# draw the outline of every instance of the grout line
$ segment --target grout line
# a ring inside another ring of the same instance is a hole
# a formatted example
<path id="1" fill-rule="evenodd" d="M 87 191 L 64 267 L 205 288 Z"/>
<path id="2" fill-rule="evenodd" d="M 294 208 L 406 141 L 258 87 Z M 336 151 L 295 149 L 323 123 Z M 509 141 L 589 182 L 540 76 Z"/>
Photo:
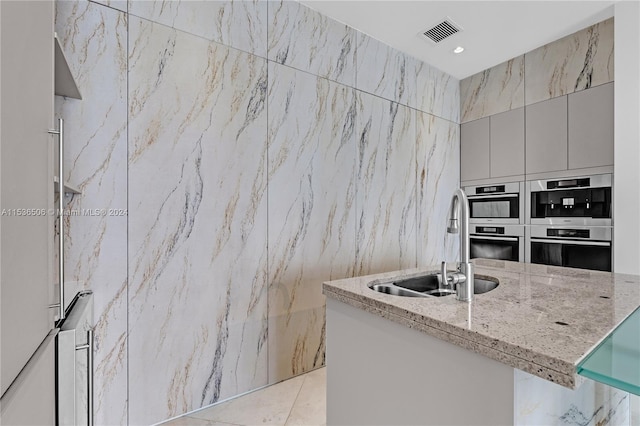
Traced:
<path id="1" fill-rule="evenodd" d="M 309 372 L 308 372 L 304 374 L 304 377 L 299 389 L 289 410 L 289 413 L 286 420 L 285 421 L 284 425 L 288 425 L 287 424 L 298 399 L 302 389 L 307 379 L 307 374 L 309 374 Z"/>

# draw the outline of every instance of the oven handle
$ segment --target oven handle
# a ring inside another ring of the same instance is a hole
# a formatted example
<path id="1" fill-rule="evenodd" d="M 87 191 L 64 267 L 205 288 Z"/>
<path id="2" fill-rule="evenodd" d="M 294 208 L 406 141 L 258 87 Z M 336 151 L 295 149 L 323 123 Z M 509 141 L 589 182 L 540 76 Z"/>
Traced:
<path id="1" fill-rule="evenodd" d="M 480 194 L 474 195 L 470 195 L 466 198 L 473 199 L 479 199 L 500 198 L 515 198 L 519 196 L 519 194 L 509 193 L 505 194 L 498 194 L 484 195 Z"/>
<path id="2" fill-rule="evenodd" d="M 496 240 L 503 241 L 517 242 L 518 241 L 518 237 L 503 237 L 495 236 L 475 235 L 471 235 L 470 238 L 471 239 Z"/>
<path id="3" fill-rule="evenodd" d="M 531 242 L 547 243 L 554 244 L 561 244 L 566 243 L 574 245 L 593 246 L 610 247 L 612 242 L 585 241 L 575 240 L 568 240 L 570 239 L 563 240 L 545 239 L 541 239 L 531 238 Z"/>

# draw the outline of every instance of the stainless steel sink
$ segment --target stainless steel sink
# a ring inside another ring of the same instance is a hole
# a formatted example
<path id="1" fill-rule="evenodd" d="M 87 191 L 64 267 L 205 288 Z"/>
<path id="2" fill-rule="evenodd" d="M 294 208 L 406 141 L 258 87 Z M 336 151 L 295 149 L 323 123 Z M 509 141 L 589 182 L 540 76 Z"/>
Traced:
<path id="1" fill-rule="evenodd" d="M 441 277 L 440 274 L 435 273 L 386 283 L 379 283 L 368 285 L 372 290 L 387 294 L 398 296 L 413 297 L 439 297 L 451 295 L 456 293 L 455 291 L 447 288 L 440 288 Z M 497 279 L 486 277 L 476 277 L 474 280 L 474 294 L 483 294 L 496 288 L 499 284 Z"/>

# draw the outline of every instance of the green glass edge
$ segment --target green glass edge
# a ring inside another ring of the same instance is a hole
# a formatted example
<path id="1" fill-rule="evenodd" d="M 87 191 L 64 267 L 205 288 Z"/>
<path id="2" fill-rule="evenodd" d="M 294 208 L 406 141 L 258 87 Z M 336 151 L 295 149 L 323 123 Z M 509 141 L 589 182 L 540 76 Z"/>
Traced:
<path id="1" fill-rule="evenodd" d="M 616 332 L 626 324 L 637 322 L 638 326 L 637 328 L 640 329 L 640 307 L 635 310 L 623 321 L 593 350 L 577 365 L 576 369 L 578 374 L 591 379 L 611 386 L 634 394 L 640 396 L 640 383 L 636 384 L 628 382 L 622 381 L 607 374 L 600 373 L 594 369 L 590 369 L 584 366 L 589 364 L 589 359 L 597 357 L 600 349 L 611 341 Z M 637 362 L 638 368 L 640 371 L 640 348 L 639 346 Z"/>

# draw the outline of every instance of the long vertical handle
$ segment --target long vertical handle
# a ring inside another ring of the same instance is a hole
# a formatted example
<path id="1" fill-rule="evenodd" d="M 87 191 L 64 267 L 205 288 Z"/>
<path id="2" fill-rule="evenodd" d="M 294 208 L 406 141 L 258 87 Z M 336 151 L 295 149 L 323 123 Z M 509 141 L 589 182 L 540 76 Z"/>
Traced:
<path id="1" fill-rule="evenodd" d="M 64 237 L 65 233 L 64 216 L 64 196 L 65 192 L 64 183 L 64 133 L 63 118 L 58 119 L 58 130 L 49 130 L 48 133 L 57 135 L 59 156 L 58 161 L 59 170 L 58 177 L 59 209 L 58 209 L 59 251 L 58 259 L 59 261 L 59 303 L 50 306 L 51 308 L 56 307 L 59 309 L 59 316 L 58 321 L 65 319 L 64 292 Z"/>
<path id="2" fill-rule="evenodd" d="M 93 384 L 93 367 L 94 361 L 93 357 L 94 345 L 94 333 L 92 328 L 87 331 L 87 344 L 76 346 L 76 351 L 81 350 L 87 350 L 87 413 L 88 417 L 87 426 L 93 426 L 94 423 L 93 414 L 94 389 Z"/>
<path id="3" fill-rule="evenodd" d="M 94 422 L 93 415 L 94 387 L 93 386 L 93 364 L 94 342 L 94 338 L 93 329 L 89 329 L 87 332 L 88 342 L 88 355 L 87 353 L 88 361 L 88 374 L 87 378 L 88 392 L 88 426 L 93 426 Z"/>
<path id="4" fill-rule="evenodd" d="M 64 292 L 64 255 L 65 239 L 64 206 L 65 191 L 64 184 L 64 127 L 63 118 L 58 118 L 59 133 L 58 137 L 59 159 L 59 176 L 58 180 L 59 204 L 59 213 L 58 217 L 59 221 L 59 260 L 59 282 L 60 304 L 59 312 L 60 320 L 65 319 Z"/>

